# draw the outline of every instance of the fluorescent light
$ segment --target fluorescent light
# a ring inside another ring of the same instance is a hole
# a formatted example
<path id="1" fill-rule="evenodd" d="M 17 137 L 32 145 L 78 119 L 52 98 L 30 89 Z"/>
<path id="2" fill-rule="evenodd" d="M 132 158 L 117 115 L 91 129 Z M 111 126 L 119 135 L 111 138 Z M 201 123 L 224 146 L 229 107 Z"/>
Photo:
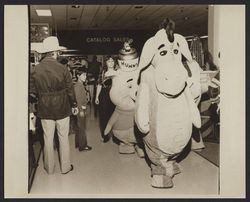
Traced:
<path id="1" fill-rule="evenodd" d="M 72 5 L 72 8 L 80 8 L 80 5 Z"/>
<path id="2" fill-rule="evenodd" d="M 36 9 L 37 15 L 40 16 L 52 16 L 51 10 L 47 9 Z"/>
<path id="3" fill-rule="evenodd" d="M 199 38 L 208 38 L 208 36 L 202 36 Z"/>

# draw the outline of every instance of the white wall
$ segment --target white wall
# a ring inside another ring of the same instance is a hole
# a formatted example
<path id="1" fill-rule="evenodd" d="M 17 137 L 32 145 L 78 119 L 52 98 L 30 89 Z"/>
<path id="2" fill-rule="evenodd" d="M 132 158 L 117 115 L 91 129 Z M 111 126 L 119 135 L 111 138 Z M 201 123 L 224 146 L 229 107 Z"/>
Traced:
<path id="1" fill-rule="evenodd" d="M 27 6 L 8 6 L 10 5 L 4 7 L 4 122 L 4 187 L 5 197 L 23 197 L 25 193 L 28 193 L 28 107 L 28 49 L 28 10 Z"/>
<path id="2" fill-rule="evenodd" d="M 219 66 L 221 79 L 221 137 L 220 148 L 221 152 L 220 165 L 220 192 L 222 196 L 235 197 L 245 197 L 245 115 L 245 5 L 216 5 L 211 12 L 213 23 L 209 24 L 209 34 L 210 45 L 214 58 L 215 64 Z M 220 58 L 218 56 L 220 52 Z"/>

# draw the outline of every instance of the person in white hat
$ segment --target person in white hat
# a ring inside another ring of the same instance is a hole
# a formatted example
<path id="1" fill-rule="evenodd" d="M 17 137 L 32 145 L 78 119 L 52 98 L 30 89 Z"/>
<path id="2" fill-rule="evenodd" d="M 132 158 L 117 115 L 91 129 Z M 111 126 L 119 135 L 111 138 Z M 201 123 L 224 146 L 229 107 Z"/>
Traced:
<path id="1" fill-rule="evenodd" d="M 70 162 L 70 151 L 68 135 L 69 135 L 69 122 L 71 113 L 76 114 L 78 113 L 77 105 L 71 77 L 68 69 L 57 61 L 58 51 L 66 48 L 61 46 L 60 47 L 57 37 L 53 36 L 45 38 L 41 48 L 37 51 L 45 55 L 41 61 L 34 69 L 30 77 L 30 94 L 35 94 L 38 99 L 37 115 L 41 120 L 44 133 L 44 167 L 48 174 L 53 174 L 55 169 L 54 150 L 53 144 L 55 128 L 56 128 L 59 139 L 59 149 L 61 172 L 63 175 L 73 170 L 73 166 Z"/>

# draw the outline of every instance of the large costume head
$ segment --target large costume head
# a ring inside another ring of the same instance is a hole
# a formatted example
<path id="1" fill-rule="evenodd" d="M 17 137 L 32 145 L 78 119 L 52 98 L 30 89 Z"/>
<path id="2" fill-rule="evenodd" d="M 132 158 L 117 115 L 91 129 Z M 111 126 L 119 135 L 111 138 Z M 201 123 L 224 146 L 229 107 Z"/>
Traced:
<path id="1" fill-rule="evenodd" d="M 156 33 L 154 37 L 150 38 L 144 45 L 140 61 L 140 70 L 150 64 L 154 65 L 155 71 L 155 77 L 157 90 L 161 93 L 166 96 L 176 95 L 182 91 L 185 87 L 188 76 L 187 72 L 182 63 L 181 59 L 182 55 L 189 61 L 193 60 L 192 59 L 190 52 L 188 48 L 188 44 L 183 36 L 174 33 L 174 29 L 175 27 L 172 21 L 167 19 L 162 24 L 161 29 Z"/>
<path id="2" fill-rule="evenodd" d="M 190 103 L 190 107 L 193 114 L 193 121 L 197 127 L 200 127 L 200 119 L 199 112 L 193 101 L 200 95 L 199 66 L 196 61 L 194 61 L 189 50 L 188 44 L 186 40 L 182 35 L 174 33 L 174 23 L 170 20 L 165 20 L 163 24 L 161 29 L 152 37 L 146 41 L 143 48 L 140 60 L 139 69 L 142 71 L 151 65 L 153 66 L 154 70 L 154 75 L 155 85 L 158 92 L 163 95 L 167 98 L 175 98 L 188 90 L 189 93 L 185 93 L 189 97 Z M 182 56 L 186 59 L 191 72 L 191 78 L 188 77 L 188 73 L 184 66 L 182 62 Z"/>
<path id="3" fill-rule="evenodd" d="M 130 110 L 134 109 L 135 105 L 135 96 L 137 89 L 137 81 L 139 72 L 138 69 L 138 55 L 136 49 L 131 47 L 131 42 L 133 41 L 127 41 L 129 42 L 125 42 L 123 47 L 119 52 L 118 62 L 119 66 L 118 70 L 111 70 L 107 71 L 105 75 L 108 76 L 112 76 L 113 78 L 112 83 L 112 87 L 110 91 L 110 97 L 113 103 L 119 108 L 123 110 Z"/>

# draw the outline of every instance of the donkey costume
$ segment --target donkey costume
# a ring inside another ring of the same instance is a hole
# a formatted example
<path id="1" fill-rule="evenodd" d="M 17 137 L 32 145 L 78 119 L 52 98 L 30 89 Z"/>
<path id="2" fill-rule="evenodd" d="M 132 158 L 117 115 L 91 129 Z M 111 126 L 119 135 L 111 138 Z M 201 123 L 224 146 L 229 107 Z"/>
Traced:
<path id="1" fill-rule="evenodd" d="M 192 58 L 186 41 L 184 37 L 178 34 L 172 34 L 172 39 L 170 40 L 168 31 L 162 28 L 152 38 L 148 39 L 144 45 L 141 56 L 139 66 L 141 70 L 140 84 L 136 101 L 136 111 L 135 120 L 140 131 L 146 134 L 144 140 L 146 152 L 151 162 L 151 171 L 152 181 L 151 186 L 159 188 L 169 188 L 173 186 L 172 177 L 180 172 L 179 166 L 174 159 L 178 156 L 190 140 L 192 131 L 192 123 L 197 129 L 201 127 L 200 113 L 194 101 L 200 99 L 200 88 L 199 79 L 193 77 L 189 78 L 187 71 L 184 67 L 181 59 L 182 55 L 187 59 L 187 62 L 193 76 L 199 76 L 199 66 Z"/>

